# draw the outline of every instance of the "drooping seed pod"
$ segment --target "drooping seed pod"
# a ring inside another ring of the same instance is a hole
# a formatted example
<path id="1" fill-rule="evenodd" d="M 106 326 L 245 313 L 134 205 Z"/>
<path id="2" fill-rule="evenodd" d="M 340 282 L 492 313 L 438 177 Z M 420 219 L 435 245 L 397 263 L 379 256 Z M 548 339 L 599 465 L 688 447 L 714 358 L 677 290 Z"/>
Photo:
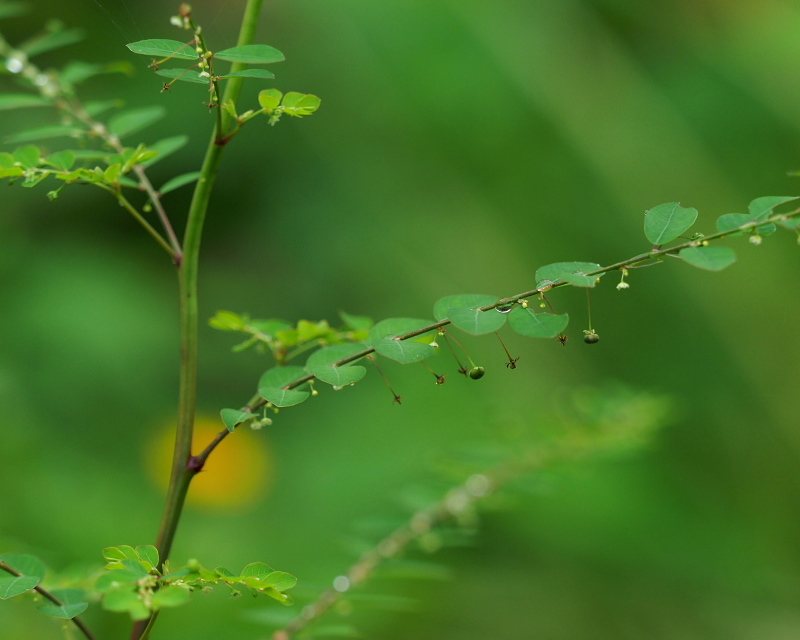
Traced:
<path id="1" fill-rule="evenodd" d="M 485 368 L 477 366 L 469 370 L 468 374 L 471 379 L 475 380 L 479 379 L 483 377 L 485 373 Z"/>

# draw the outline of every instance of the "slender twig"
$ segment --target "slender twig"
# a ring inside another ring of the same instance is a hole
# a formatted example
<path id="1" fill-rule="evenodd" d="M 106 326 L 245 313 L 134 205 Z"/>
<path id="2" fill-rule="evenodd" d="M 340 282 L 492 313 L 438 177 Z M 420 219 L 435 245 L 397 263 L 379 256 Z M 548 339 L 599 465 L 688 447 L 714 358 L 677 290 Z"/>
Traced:
<path id="1" fill-rule="evenodd" d="M 88 640 L 96 640 L 95 637 L 78 616 L 69 619 L 83 634 Z M 48 600 L 57 606 L 64 606 L 65 603 L 60 600 L 47 590 L 38 585 L 33 589 Z M 20 577 L 24 575 L 17 571 L 7 564 L 1 561 L 0 562 L 0 568 L 14 576 Z"/>
<path id="2" fill-rule="evenodd" d="M 728 237 L 737 233 L 751 231 L 766 224 L 783 222 L 800 216 L 800 208 L 787 213 L 775 214 L 762 220 L 749 222 L 727 231 L 719 232 L 666 248 L 654 247 L 652 251 L 582 274 L 588 276 L 600 275 L 622 268 L 629 268 L 640 263 L 666 255 L 670 255 L 685 248 L 703 246 L 708 242 Z M 503 306 L 559 288 L 572 285 L 565 281 L 543 284 L 536 288 L 506 298 L 502 298 L 496 302 L 479 308 L 483 312 Z M 393 338 L 400 341 L 408 340 L 451 324 L 449 318 Z M 331 366 L 341 366 L 365 357 L 375 352 L 374 347 L 369 347 L 352 355 L 335 362 Z M 227 430 L 218 434 L 198 458 L 204 463 L 213 450 L 228 434 Z M 257 394 L 241 409 L 245 411 L 254 412 L 267 402 Z M 308 374 L 285 386 L 284 389 L 293 389 L 306 383 L 314 378 L 313 374 Z"/>
<path id="3" fill-rule="evenodd" d="M 116 190 L 99 182 L 98 185 L 110 192 L 117 198 L 119 202 L 141 225 L 173 258 L 176 262 L 181 254 L 176 254 L 175 250 L 170 245 L 149 223 L 141 214 L 125 197 L 120 190 Z"/>
<path id="4" fill-rule="evenodd" d="M 103 140 L 120 154 L 126 149 L 117 136 L 111 133 L 106 126 L 88 113 L 79 99 L 62 85 L 57 74 L 45 74 L 25 57 L 20 74 L 29 80 L 42 96 L 52 101 L 55 107 L 76 118 L 88 127 L 89 131 Z M 139 179 L 141 189 L 147 193 L 167 234 L 171 248 L 171 254 L 176 264 L 180 263 L 182 251 L 177 237 L 160 200 L 160 196 L 145 173 L 145 168 L 140 165 L 134 165 L 133 170 Z M 14 54 L 14 49 L 0 34 L 0 55 L 8 57 Z M 32 82 L 41 78 L 47 79 L 44 83 Z"/>

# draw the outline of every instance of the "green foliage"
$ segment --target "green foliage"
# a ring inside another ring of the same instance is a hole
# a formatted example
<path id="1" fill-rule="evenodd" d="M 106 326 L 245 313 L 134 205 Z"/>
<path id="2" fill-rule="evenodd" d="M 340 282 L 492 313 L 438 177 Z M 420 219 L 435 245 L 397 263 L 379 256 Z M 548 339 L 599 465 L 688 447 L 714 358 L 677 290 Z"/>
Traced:
<path id="1" fill-rule="evenodd" d="M 602 274 L 590 276 L 585 274 L 596 271 L 601 268 L 600 264 L 584 262 L 559 262 L 540 267 L 536 272 L 536 282 L 537 288 L 547 287 L 562 282 L 575 286 L 582 287 L 594 287 Z"/>
<path id="2" fill-rule="evenodd" d="M 687 231 L 696 221 L 698 214 L 697 209 L 681 207 L 679 203 L 665 203 L 646 211 L 644 226 L 646 238 L 657 246 L 673 241 Z"/>
<path id="3" fill-rule="evenodd" d="M 210 571 L 192 559 L 183 567 L 166 566 L 161 572 L 157 566 L 158 556 L 153 547 L 137 547 L 135 552 L 131 546 L 124 545 L 104 550 L 104 556 L 109 562 L 104 573 L 97 580 L 96 589 L 103 594 L 102 604 L 104 608 L 111 611 L 128 613 L 133 620 L 143 620 L 159 609 L 180 606 L 190 601 L 192 592 L 207 591 L 217 585 L 225 585 L 235 594 L 245 590 L 255 595 L 264 594 L 286 605 L 292 604 L 292 598 L 284 592 L 294 587 L 297 581 L 291 574 L 274 570 L 264 563 L 250 563 L 237 575 L 222 567 Z"/>
<path id="4" fill-rule="evenodd" d="M 194 69 L 174 68 L 170 68 L 168 69 L 158 69 L 155 73 L 160 76 L 174 80 L 193 83 L 206 85 L 209 84 L 209 77 L 201 77 L 200 72 Z"/>
<path id="5" fill-rule="evenodd" d="M 251 412 L 234 409 L 222 409 L 220 413 L 222 419 L 227 428 L 231 432 L 233 432 L 237 426 L 255 417 Z"/>
<path id="6" fill-rule="evenodd" d="M 223 50 L 215 53 L 214 58 L 230 62 L 249 64 L 270 64 L 286 60 L 284 55 L 276 49 L 267 45 L 259 44 L 239 46 Z"/>
<path id="7" fill-rule="evenodd" d="M 712 246 L 699 246 L 697 247 L 689 247 L 682 249 L 678 255 L 688 263 L 696 267 L 712 271 L 719 271 L 736 262 L 736 256 L 734 251 L 728 247 Z"/>
<path id="8" fill-rule="evenodd" d="M 168 39 L 150 39 L 131 43 L 126 45 L 129 50 L 136 54 L 149 56 L 166 59 L 173 58 L 189 60 L 197 60 L 199 56 L 192 46 L 182 42 Z"/>
<path id="9" fill-rule="evenodd" d="M 552 338 L 564 331 L 568 324 L 569 318 L 567 313 L 559 315 L 544 313 L 534 313 L 531 309 L 518 306 L 509 313 L 509 326 L 516 332 L 524 336 L 540 338 Z"/>

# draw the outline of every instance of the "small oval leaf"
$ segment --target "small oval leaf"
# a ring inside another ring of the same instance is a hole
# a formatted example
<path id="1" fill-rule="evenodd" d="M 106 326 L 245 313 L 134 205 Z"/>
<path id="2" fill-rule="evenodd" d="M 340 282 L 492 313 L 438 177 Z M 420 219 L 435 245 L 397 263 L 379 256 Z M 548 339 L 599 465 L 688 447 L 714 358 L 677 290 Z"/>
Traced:
<path id="1" fill-rule="evenodd" d="M 687 247 L 679 252 L 679 256 L 692 265 L 696 267 L 712 271 L 719 271 L 729 266 L 734 263 L 736 259 L 735 253 L 730 247 L 712 246 L 702 246 L 698 247 Z"/>
<path id="2" fill-rule="evenodd" d="M 598 270 L 602 267 L 598 264 L 585 262 L 561 262 L 549 264 L 539 268 L 536 273 L 537 288 L 563 281 L 575 286 L 584 287 L 594 287 L 596 283 L 603 274 L 588 276 L 584 274 Z"/>
<path id="3" fill-rule="evenodd" d="M 65 619 L 71 619 L 84 612 L 89 604 L 85 602 L 80 603 L 66 604 L 62 605 L 48 604 L 37 607 L 38 610 L 47 615 L 58 618 Z"/>
<path id="4" fill-rule="evenodd" d="M 647 239 L 655 245 L 662 245 L 677 238 L 691 227 L 696 221 L 698 214 L 697 209 L 681 207 L 679 203 L 673 202 L 659 205 L 647 211 L 645 215 L 644 229 Z"/>
<path id="5" fill-rule="evenodd" d="M 366 375 L 367 371 L 364 367 L 358 365 L 352 366 L 348 365 L 336 367 L 329 365 L 316 365 L 311 368 L 311 373 L 320 380 L 329 384 L 340 387 L 354 383 L 360 380 Z"/>
<path id="6" fill-rule="evenodd" d="M 36 587 L 41 580 L 35 576 L 12 576 L 10 577 L 0 577 L 0 599 L 8 599 L 26 592 Z"/>
<path id="7" fill-rule="evenodd" d="M 381 338 L 371 341 L 372 345 L 379 354 L 404 364 L 416 362 L 423 360 L 435 354 L 435 348 L 428 344 L 412 341 L 414 340 L 400 340 L 389 338 Z"/>
<path id="8" fill-rule="evenodd" d="M 226 408 L 220 411 L 220 415 L 229 432 L 233 432 L 238 425 L 254 417 L 255 416 L 251 412 L 235 409 Z"/>
<path id="9" fill-rule="evenodd" d="M 263 69 L 248 69 L 222 75 L 219 79 L 225 79 L 238 77 L 264 79 L 274 79 L 275 75 L 270 71 Z"/>
<path id="10" fill-rule="evenodd" d="M 283 61 L 285 58 L 281 52 L 274 48 L 267 45 L 258 44 L 235 47 L 223 50 L 214 54 L 214 58 L 231 62 L 250 64 L 268 64 Z"/>
<path id="11" fill-rule="evenodd" d="M 193 46 L 178 41 L 167 39 L 150 39 L 131 43 L 126 45 L 133 53 L 161 58 L 173 58 L 190 60 L 194 60 L 198 59 L 198 55 Z"/>
<path id="12" fill-rule="evenodd" d="M 310 397 L 310 392 L 302 391 L 289 390 L 281 388 L 267 387 L 259 387 L 259 394 L 266 400 L 278 407 L 285 407 L 297 405 Z"/>
<path id="13" fill-rule="evenodd" d="M 538 314 L 527 308 L 516 306 L 511 312 L 508 319 L 510 327 L 519 334 L 530 337 L 545 338 L 552 338 L 556 336 L 564 330 L 568 324 L 569 320 L 568 314 L 559 315 L 542 313 Z"/>

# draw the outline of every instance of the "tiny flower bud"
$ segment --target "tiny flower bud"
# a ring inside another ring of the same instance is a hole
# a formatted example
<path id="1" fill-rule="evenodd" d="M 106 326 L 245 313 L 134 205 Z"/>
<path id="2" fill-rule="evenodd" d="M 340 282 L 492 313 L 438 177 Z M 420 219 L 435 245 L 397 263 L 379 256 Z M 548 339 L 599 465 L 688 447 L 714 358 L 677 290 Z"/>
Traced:
<path id="1" fill-rule="evenodd" d="M 750 235 L 749 242 L 755 245 L 760 245 L 762 242 L 762 236 L 758 234 Z"/>
<path id="2" fill-rule="evenodd" d="M 618 290 L 627 289 L 629 288 L 629 284 L 627 282 L 621 281 L 616 285 L 616 289 Z"/>

